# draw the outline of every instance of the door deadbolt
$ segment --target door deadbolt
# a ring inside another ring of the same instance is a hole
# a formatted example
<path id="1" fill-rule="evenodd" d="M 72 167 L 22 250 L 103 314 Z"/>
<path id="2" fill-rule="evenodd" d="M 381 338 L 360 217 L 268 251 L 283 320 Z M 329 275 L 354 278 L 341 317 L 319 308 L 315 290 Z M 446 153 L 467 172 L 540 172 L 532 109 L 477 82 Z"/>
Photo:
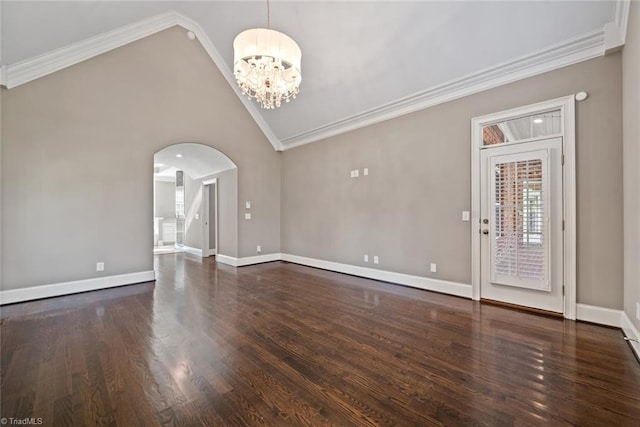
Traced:
<path id="1" fill-rule="evenodd" d="M 482 220 L 483 224 L 488 224 L 489 222 L 489 220 L 488 219 L 484 219 Z"/>
<path id="2" fill-rule="evenodd" d="M 489 234 L 489 230 L 485 229 L 486 230 L 482 230 L 482 232 L 484 235 L 488 235 Z"/>

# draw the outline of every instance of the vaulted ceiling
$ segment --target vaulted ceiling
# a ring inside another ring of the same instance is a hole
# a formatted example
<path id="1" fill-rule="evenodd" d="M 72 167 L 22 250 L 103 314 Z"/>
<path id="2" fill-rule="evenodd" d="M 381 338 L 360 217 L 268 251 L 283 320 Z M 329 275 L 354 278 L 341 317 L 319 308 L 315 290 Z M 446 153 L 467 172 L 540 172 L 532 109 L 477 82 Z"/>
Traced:
<path id="1" fill-rule="evenodd" d="M 271 27 L 290 35 L 303 51 L 301 92 L 297 99 L 276 110 L 263 110 L 254 102 L 241 98 L 251 115 L 277 150 L 290 148 L 546 71 L 598 56 L 620 47 L 624 42 L 628 1 L 508 1 L 403 2 L 390 1 L 271 1 Z M 139 2 L 87 1 L 59 2 L 1 1 L 1 83 L 11 88 L 171 26 L 179 25 L 194 32 L 240 97 L 232 75 L 233 39 L 242 30 L 266 25 L 266 2 L 242 1 L 143 1 Z"/>

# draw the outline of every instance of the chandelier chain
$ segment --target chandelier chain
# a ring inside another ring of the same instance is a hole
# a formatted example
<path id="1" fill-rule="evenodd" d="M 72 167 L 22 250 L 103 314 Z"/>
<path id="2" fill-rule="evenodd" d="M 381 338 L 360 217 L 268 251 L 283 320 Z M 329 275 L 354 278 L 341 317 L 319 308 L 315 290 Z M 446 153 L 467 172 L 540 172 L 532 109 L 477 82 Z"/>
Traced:
<path id="1" fill-rule="evenodd" d="M 270 4 L 269 0 L 267 0 L 267 29 L 270 29 Z"/>

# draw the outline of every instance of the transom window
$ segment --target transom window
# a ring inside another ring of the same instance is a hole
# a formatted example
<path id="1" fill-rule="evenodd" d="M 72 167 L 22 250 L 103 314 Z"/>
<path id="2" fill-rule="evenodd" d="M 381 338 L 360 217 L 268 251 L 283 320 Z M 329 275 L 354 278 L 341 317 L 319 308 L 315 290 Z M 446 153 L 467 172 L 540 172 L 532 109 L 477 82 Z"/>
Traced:
<path id="1" fill-rule="evenodd" d="M 482 128 L 483 142 L 483 146 L 488 146 L 549 136 L 549 137 L 561 135 L 562 131 L 561 114 L 561 109 L 555 110 L 517 118 L 508 120 L 485 126 Z"/>

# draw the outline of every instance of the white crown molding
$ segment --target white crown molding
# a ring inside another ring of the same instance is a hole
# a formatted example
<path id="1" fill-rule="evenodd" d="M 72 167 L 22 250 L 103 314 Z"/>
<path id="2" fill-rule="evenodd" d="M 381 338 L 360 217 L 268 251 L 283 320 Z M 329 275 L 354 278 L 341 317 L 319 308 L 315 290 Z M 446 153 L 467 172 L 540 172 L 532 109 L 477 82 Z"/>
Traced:
<path id="1" fill-rule="evenodd" d="M 619 51 L 624 45 L 626 40 L 627 28 L 630 6 L 630 0 L 617 0 L 615 4 L 614 15 L 614 20 L 606 24 L 604 28 L 605 35 L 604 46 L 605 54 L 610 54 Z"/>
<path id="2" fill-rule="evenodd" d="M 633 323 L 628 316 L 626 312 L 622 312 L 622 329 L 624 334 L 629 338 L 636 340 L 640 340 L 640 332 Z M 636 341 L 628 341 L 632 348 L 638 361 L 640 362 L 640 343 Z"/>
<path id="3" fill-rule="evenodd" d="M 282 254 L 282 260 L 294 263 L 317 268 L 388 282 L 446 294 L 468 298 L 471 298 L 471 286 L 467 284 L 436 279 L 364 267 L 310 258 L 288 254 Z"/>
<path id="4" fill-rule="evenodd" d="M 61 70 L 117 48 L 177 25 L 193 32 L 208 54 L 235 92 L 249 113 L 276 151 L 281 151 L 282 147 L 278 139 L 259 113 L 255 104 L 243 96 L 235 81 L 233 74 L 201 26 L 196 22 L 175 11 L 170 11 L 165 13 L 107 32 L 33 58 L 3 67 L 0 71 L 0 83 L 10 89 Z"/>
<path id="5" fill-rule="evenodd" d="M 614 327 L 621 328 L 622 324 L 622 311 L 618 310 L 584 304 L 576 304 L 576 319 L 579 320 Z"/>
<path id="6" fill-rule="evenodd" d="M 6 65 L 6 87 L 10 89 L 79 63 L 94 57 L 179 24 L 179 14 L 172 12 L 168 12 L 115 29 L 81 41 L 14 64 Z"/>
<path id="7" fill-rule="evenodd" d="M 281 140 L 282 145 L 285 150 L 340 134 L 444 103 L 489 89 L 560 68 L 603 55 L 604 30 L 600 29 L 554 45 L 539 51 L 497 65 L 409 96 L 351 117 L 325 125 L 309 131 Z"/>
<path id="8" fill-rule="evenodd" d="M 155 280 L 155 272 L 153 270 L 126 274 L 94 278 L 82 280 L 66 282 L 9 290 L 0 291 L 0 305 L 8 304 L 32 300 L 59 296 L 120 286 L 153 281 Z"/>
<path id="9" fill-rule="evenodd" d="M 193 32 L 211 58 L 225 78 L 265 136 L 273 146 L 276 151 L 282 151 L 282 146 L 280 141 L 273 132 L 260 113 L 255 103 L 251 102 L 246 96 L 243 96 L 241 91 L 236 82 L 232 72 L 227 66 L 223 58 L 211 41 L 206 33 L 198 23 L 176 12 L 171 12 L 176 15 L 178 25 Z"/>
<path id="10" fill-rule="evenodd" d="M 619 50 L 625 42 L 630 0 L 617 0 L 615 4 L 614 19 L 603 28 L 551 46 L 541 50 L 419 92 L 362 113 L 280 140 L 266 122 L 255 104 L 243 96 L 236 83 L 232 72 L 203 29 L 197 22 L 175 11 L 169 12 L 149 18 L 21 62 L 0 68 L 0 84 L 12 88 L 60 70 L 171 27 L 177 25 L 193 32 L 235 92 L 249 113 L 276 151 L 282 151 L 387 120 L 509 83 L 576 63 Z"/>

